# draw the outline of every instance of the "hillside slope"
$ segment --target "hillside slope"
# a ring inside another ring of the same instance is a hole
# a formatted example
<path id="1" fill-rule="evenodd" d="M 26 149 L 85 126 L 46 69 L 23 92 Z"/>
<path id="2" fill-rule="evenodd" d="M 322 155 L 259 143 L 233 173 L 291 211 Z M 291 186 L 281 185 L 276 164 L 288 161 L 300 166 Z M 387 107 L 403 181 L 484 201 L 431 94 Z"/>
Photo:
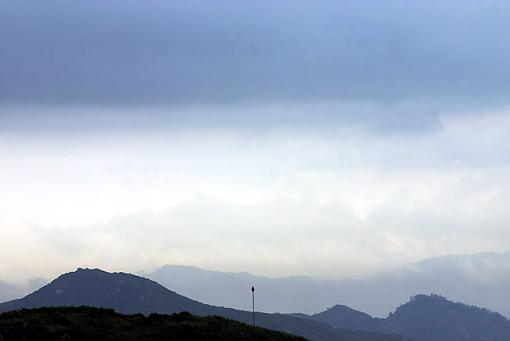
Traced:
<path id="1" fill-rule="evenodd" d="M 8 341 L 27 340 L 49 341 L 58 340 L 107 340 L 111 341 L 148 340 L 159 341 L 186 340 L 190 341 L 207 339 L 213 341 L 227 340 L 242 341 L 297 341 L 306 339 L 295 336 L 252 326 L 220 317 L 199 317 L 184 313 L 169 315 L 122 315 L 108 309 L 85 307 L 60 307 L 58 308 L 40 308 L 0 314 L 0 340 Z"/>

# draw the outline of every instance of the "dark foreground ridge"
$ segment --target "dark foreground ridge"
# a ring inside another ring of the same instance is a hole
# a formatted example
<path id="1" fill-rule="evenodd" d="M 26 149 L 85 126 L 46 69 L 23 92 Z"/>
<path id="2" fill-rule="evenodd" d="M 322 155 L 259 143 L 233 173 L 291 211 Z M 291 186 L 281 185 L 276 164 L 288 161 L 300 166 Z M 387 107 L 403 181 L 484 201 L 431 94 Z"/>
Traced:
<path id="1" fill-rule="evenodd" d="M 252 312 L 209 305 L 192 300 L 166 288 L 155 282 L 142 277 L 124 273 L 111 273 L 96 269 L 80 269 L 75 272 L 64 274 L 47 285 L 24 298 L 0 304 L 0 312 L 12 311 L 27 308 L 76 306 L 88 306 L 114 309 L 117 313 L 128 314 L 172 314 L 186 311 L 197 316 L 219 316 L 248 324 L 252 323 Z M 325 323 L 306 318 L 300 318 L 283 314 L 256 313 L 256 326 L 300 336 L 310 340 L 325 341 L 401 341 L 406 339 L 400 336 L 376 332 L 355 331 L 334 327 Z"/>
<path id="2" fill-rule="evenodd" d="M 219 340 L 250 341 L 264 340 L 273 341 L 297 341 L 306 339 L 292 335 L 251 326 L 243 323 L 216 316 L 198 317 L 185 312 L 171 315 L 152 314 L 147 317 L 141 314 L 133 315 L 123 315 L 116 313 L 111 309 L 84 307 L 55 307 L 51 308 L 39 308 L 5 313 L 0 315 L 0 340 L 6 341 L 29 340 L 47 341 L 54 340 L 107 340 L 111 341 L 124 340 L 163 340 L 167 341 L 178 340 Z"/>

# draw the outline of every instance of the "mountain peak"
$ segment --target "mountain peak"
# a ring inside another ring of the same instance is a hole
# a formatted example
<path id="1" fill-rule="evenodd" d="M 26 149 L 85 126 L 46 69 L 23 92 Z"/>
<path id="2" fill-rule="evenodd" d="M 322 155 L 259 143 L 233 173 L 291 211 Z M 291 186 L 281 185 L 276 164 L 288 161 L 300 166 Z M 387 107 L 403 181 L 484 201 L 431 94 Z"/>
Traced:
<path id="1" fill-rule="evenodd" d="M 437 294 L 417 294 L 419 295 L 412 296 L 408 302 L 404 304 L 397 308 L 394 314 L 397 314 L 399 311 L 413 309 L 419 309 L 420 311 L 425 308 L 436 309 L 441 309 L 445 307 L 469 307 L 461 303 L 457 303 L 449 300 L 445 297 Z M 483 309 L 481 308 L 475 308 L 478 309 Z"/>
<path id="2" fill-rule="evenodd" d="M 119 272 L 115 273 L 110 273 L 100 269 L 79 268 L 75 271 L 63 274 L 47 285 L 20 300 L 13 301 L 0 305 L 0 311 L 16 309 L 16 304 L 21 304 L 25 308 L 30 308 L 46 306 L 79 306 L 83 305 L 95 307 L 110 307 L 121 313 L 150 313 L 154 312 L 165 313 L 171 313 L 190 310 L 192 306 L 199 303 L 178 294 L 166 288 L 151 280 L 131 274 Z"/>
<path id="3" fill-rule="evenodd" d="M 65 276 L 70 276 L 77 275 L 82 276 L 99 275 L 104 275 L 111 274 L 99 268 L 78 268 L 74 271 L 62 274 L 60 277 Z"/>
<path id="4" fill-rule="evenodd" d="M 314 320 L 329 324 L 337 328 L 348 328 L 358 330 L 372 331 L 380 329 L 378 320 L 367 314 L 353 309 L 344 305 L 335 305 L 325 311 L 311 316 Z"/>
<path id="5" fill-rule="evenodd" d="M 105 273 L 107 272 L 103 270 L 98 268 L 80 268 L 82 267 L 78 268 L 73 272 L 78 273 L 83 273 L 92 272 L 101 273 Z"/>
<path id="6" fill-rule="evenodd" d="M 402 334 L 410 336 L 415 340 L 457 340 L 461 339 L 478 340 L 506 340 L 510 334 L 510 323 L 506 318 L 497 313 L 481 308 L 451 301 L 442 296 L 434 294 L 426 295 L 413 296 L 409 302 L 397 308 L 395 312 L 387 318 L 387 322 L 393 330 L 397 330 Z"/>
<path id="7" fill-rule="evenodd" d="M 438 303 L 438 302 L 447 303 L 449 302 L 454 303 L 450 301 L 445 297 L 437 294 L 419 294 L 412 297 L 411 298 L 410 302 L 425 302 Z"/>
<path id="8" fill-rule="evenodd" d="M 352 308 L 345 305 L 339 304 L 338 304 L 328 309 L 327 310 L 327 311 L 336 312 L 355 312 L 360 313 L 360 312 L 355 310 Z"/>

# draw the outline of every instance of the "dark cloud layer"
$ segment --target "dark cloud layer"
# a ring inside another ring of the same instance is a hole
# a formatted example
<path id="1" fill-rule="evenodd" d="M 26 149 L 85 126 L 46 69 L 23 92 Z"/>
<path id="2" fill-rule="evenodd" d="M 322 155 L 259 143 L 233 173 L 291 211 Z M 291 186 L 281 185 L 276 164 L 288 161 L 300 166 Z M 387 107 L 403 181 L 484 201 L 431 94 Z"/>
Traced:
<path id="1" fill-rule="evenodd" d="M 510 3 L 506 1 L 309 1 L 142 1 L 128 0 L 88 1 L 82 0 L 70 1 L 0 0 L 0 101 L 5 104 L 72 104 L 115 105 L 239 103 L 246 102 L 328 100 L 375 100 L 389 103 L 413 99 L 470 102 L 503 101 L 510 88 Z"/>

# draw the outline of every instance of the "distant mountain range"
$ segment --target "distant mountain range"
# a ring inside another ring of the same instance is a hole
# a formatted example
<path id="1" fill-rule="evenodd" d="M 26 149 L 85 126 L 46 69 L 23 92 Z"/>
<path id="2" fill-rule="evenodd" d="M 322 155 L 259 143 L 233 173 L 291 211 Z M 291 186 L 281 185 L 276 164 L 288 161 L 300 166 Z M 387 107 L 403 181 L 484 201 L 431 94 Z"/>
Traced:
<path id="1" fill-rule="evenodd" d="M 256 286 L 258 294 L 257 301 L 257 309 L 266 312 L 292 313 L 297 311 L 312 314 L 325 310 L 333 304 L 338 302 L 379 317 L 384 317 L 414 295 L 434 293 L 468 304 L 485 307 L 510 317 L 510 267 L 510 252 L 506 253 L 488 253 L 472 255 L 452 255 L 428 259 L 389 271 L 360 279 L 328 280 L 306 277 L 271 278 L 242 273 L 210 271 L 188 266 L 166 265 L 150 273 L 140 273 L 140 275 L 154 280 L 166 287 L 193 299 L 211 304 L 245 310 L 250 308 L 251 300 L 246 294 L 246 287 Z M 0 302 L 23 296 L 47 283 L 41 279 L 37 279 L 22 287 L 0 281 Z"/>
<path id="2" fill-rule="evenodd" d="M 209 305 L 195 301 L 174 292 L 149 279 L 125 273 L 110 273 L 97 269 L 79 269 L 74 272 L 62 275 L 44 287 L 23 298 L 0 304 L 0 312 L 4 312 L 26 308 L 48 307 L 55 306 L 85 306 L 111 308 L 120 313 L 129 314 L 139 313 L 148 314 L 152 313 L 171 314 L 185 311 L 198 316 L 215 315 L 251 324 L 252 318 L 251 312 Z M 325 340 L 392 341 L 401 341 L 406 339 L 397 335 L 387 335 L 377 332 L 352 331 L 334 327 L 311 319 L 279 314 L 256 313 L 256 324 L 266 328 L 286 332 L 304 337 L 311 340 Z"/>
<path id="3" fill-rule="evenodd" d="M 336 305 L 320 313 L 309 315 L 303 313 L 281 314 L 256 313 L 256 322 L 257 326 L 301 336 L 311 340 L 388 341 L 510 341 L 510 321 L 500 314 L 484 309 L 450 301 L 440 295 L 418 295 L 399 307 L 386 318 L 377 318 L 343 305 Z M 215 306 L 198 302 L 176 293 L 149 279 L 125 273 L 110 273 L 97 269 L 79 269 L 74 272 L 62 275 L 44 287 L 23 298 L 0 304 L 0 312 L 7 312 L 24 308 L 82 306 L 110 308 L 119 313 L 128 314 L 141 313 L 147 315 L 154 313 L 167 314 L 186 312 L 199 316 L 215 315 L 249 324 L 252 320 L 252 312 Z M 297 301 L 303 297 L 294 297 Z M 0 315 L 1 321 L 6 315 Z M 84 316 L 81 321 L 88 319 Z M 249 292 L 249 287 L 244 290 Z"/>
<path id="4" fill-rule="evenodd" d="M 325 310 L 335 302 L 339 302 L 375 316 L 384 317 L 397 308 L 401 303 L 418 294 L 436 293 L 457 301 L 488 308 L 510 317 L 510 252 L 505 253 L 488 253 L 472 255 L 453 255 L 429 259 L 390 271 L 361 279 L 327 280 L 304 277 L 270 278 L 242 273 L 219 272 L 203 270 L 195 267 L 167 265 L 144 275 L 191 298 L 217 305 L 224 305 L 240 309 L 248 309 L 250 302 L 245 288 L 254 284 L 258 290 L 257 306 L 261 311 L 289 313 L 298 311 L 310 314 Z"/>

